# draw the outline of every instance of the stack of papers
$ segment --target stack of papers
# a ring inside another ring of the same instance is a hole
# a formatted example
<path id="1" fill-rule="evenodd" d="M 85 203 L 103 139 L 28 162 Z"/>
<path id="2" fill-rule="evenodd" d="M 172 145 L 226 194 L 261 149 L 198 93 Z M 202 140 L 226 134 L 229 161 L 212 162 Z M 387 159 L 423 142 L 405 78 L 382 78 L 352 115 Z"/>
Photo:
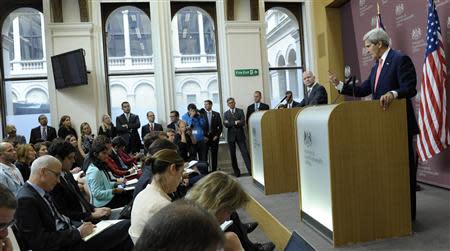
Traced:
<path id="1" fill-rule="evenodd" d="M 123 220 L 103 220 L 96 224 L 96 227 L 95 227 L 93 232 L 89 235 L 83 238 L 83 239 L 85 242 L 92 238 L 106 229 L 115 224 Z"/>

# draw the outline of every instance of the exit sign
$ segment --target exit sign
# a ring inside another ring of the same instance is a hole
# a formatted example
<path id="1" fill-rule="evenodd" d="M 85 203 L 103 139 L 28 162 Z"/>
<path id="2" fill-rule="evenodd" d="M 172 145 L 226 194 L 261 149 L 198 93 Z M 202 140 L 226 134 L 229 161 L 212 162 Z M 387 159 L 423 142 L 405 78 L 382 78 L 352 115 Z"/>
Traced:
<path id="1" fill-rule="evenodd" d="M 257 69 L 236 69 L 235 72 L 235 76 L 238 77 L 243 77 L 254 76 L 258 76 L 259 74 L 259 70 Z"/>

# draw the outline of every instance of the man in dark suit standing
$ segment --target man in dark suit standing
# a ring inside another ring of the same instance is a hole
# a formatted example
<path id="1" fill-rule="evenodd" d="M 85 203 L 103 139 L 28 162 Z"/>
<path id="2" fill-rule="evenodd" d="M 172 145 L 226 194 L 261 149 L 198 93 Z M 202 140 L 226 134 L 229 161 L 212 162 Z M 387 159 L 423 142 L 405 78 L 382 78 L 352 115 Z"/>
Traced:
<path id="1" fill-rule="evenodd" d="M 389 47 L 390 39 L 386 32 L 376 27 L 364 35 L 363 39 L 367 50 L 376 61 L 371 70 L 369 77 L 359 86 L 349 84 L 345 84 L 341 81 L 338 81 L 335 75 L 331 71 L 329 77 L 330 81 L 340 93 L 347 95 L 353 95 L 357 97 L 363 97 L 372 94 L 372 99 L 379 99 L 381 108 L 386 110 L 394 99 L 406 99 L 407 111 L 408 143 L 409 159 L 411 214 L 412 220 L 415 220 L 416 208 L 416 177 L 417 165 L 413 145 L 413 136 L 419 133 L 419 130 L 412 105 L 411 100 L 417 93 L 416 86 L 417 82 L 415 69 L 412 60 L 406 55 Z"/>
<path id="2" fill-rule="evenodd" d="M 150 112 L 147 112 L 147 118 L 149 122 L 149 123 L 141 127 L 141 136 L 143 141 L 145 136 L 146 135 L 151 132 L 156 131 L 163 131 L 163 129 L 162 125 L 154 122 L 155 120 L 155 116 L 153 112 L 152 111 L 148 111 Z"/>
<path id="3" fill-rule="evenodd" d="M 328 100 L 327 95 L 327 93 L 324 87 L 315 81 L 315 77 L 313 73 L 310 71 L 305 71 L 303 74 L 303 79 L 307 90 L 306 91 L 306 95 L 302 101 L 300 102 L 299 106 L 302 107 L 309 105 L 327 104 Z"/>
<path id="4" fill-rule="evenodd" d="M 127 145 L 126 150 L 129 153 L 135 153 L 140 151 L 141 145 L 141 140 L 139 136 L 138 130 L 140 127 L 140 123 L 139 116 L 134 114 L 130 113 L 131 108 L 129 103 L 126 101 L 121 104 L 122 109 L 124 113 L 116 118 L 116 126 L 119 137 L 120 135 L 124 139 Z"/>
<path id="5" fill-rule="evenodd" d="M 32 129 L 30 135 L 30 139 L 29 143 L 34 144 L 41 141 L 51 141 L 57 137 L 56 130 L 56 129 L 52 127 L 47 125 L 48 124 L 48 120 L 46 116 L 47 115 L 42 114 L 38 117 L 38 121 L 40 125 L 40 126 L 37 127 Z"/>
<path id="6" fill-rule="evenodd" d="M 213 104 L 211 100 L 204 100 L 204 107 L 205 111 L 206 112 L 202 113 L 206 122 L 205 131 L 204 135 L 206 139 L 206 151 L 211 150 L 211 161 L 212 171 L 217 171 L 217 161 L 218 151 L 220 136 L 222 132 L 223 128 L 221 117 L 218 112 L 212 110 L 212 106 Z"/>
<path id="7" fill-rule="evenodd" d="M 17 195 L 18 203 L 18 207 L 15 214 L 16 225 L 23 239 L 26 250 L 45 250 L 49 251 L 66 250 L 80 251 L 89 250 L 126 250 L 132 250 L 132 243 L 127 231 L 130 225 L 129 221 L 125 220 L 115 224 L 87 241 L 82 239 L 93 232 L 95 225 L 90 222 L 85 222 L 78 226 L 58 210 L 49 192 L 51 192 L 60 179 L 62 170 L 60 161 L 54 157 L 49 155 L 45 155 L 40 157 L 34 161 L 31 167 L 31 174 L 29 179 L 19 191 Z"/>
<path id="8" fill-rule="evenodd" d="M 292 91 L 286 91 L 285 96 L 286 94 L 286 105 L 285 103 L 286 108 L 291 108 L 300 107 L 300 103 L 296 102 L 293 98 L 293 95 Z"/>
<path id="9" fill-rule="evenodd" d="M 170 128 L 176 131 L 177 131 L 178 124 L 179 118 L 180 116 L 178 111 L 174 110 L 170 112 L 170 119 L 171 123 L 167 125 L 167 128 Z"/>
<path id="10" fill-rule="evenodd" d="M 228 128 L 227 134 L 227 138 L 232 164 L 233 170 L 236 177 L 240 177 L 240 172 L 237 161 L 236 154 L 236 142 L 238 145 L 240 150 L 247 169 L 249 174 L 251 175 L 251 168 L 250 157 L 247 149 L 246 142 L 246 138 L 244 130 L 245 122 L 245 116 L 243 110 L 235 107 L 235 99 L 231 97 L 227 99 L 227 103 L 229 108 L 231 108 L 224 113 L 224 121 L 223 123 L 226 128 Z"/>
<path id="11" fill-rule="evenodd" d="M 246 117 L 246 121 L 247 125 L 251 114 L 256 111 L 265 110 L 270 110 L 269 105 L 266 104 L 261 102 L 261 97 L 262 95 L 260 91 L 255 91 L 254 94 L 254 103 L 250 105 L 247 108 Z"/>

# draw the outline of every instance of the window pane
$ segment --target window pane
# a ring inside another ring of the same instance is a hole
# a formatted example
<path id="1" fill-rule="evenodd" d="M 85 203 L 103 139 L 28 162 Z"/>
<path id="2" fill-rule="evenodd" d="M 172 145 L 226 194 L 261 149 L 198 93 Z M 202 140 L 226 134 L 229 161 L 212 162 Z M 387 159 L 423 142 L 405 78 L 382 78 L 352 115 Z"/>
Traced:
<path id="1" fill-rule="evenodd" d="M 141 9 L 131 6 L 124 6 L 113 11 L 106 21 L 107 40 L 106 41 L 108 49 L 108 67 L 109 73 L 119 73 L 121 75 L 109 76 L 109 83 L 111 116 L 114 124 L 117 116 L 122 115 L 121 103 L 125 101 L 129 101 L 131 108 L 131 112 L 138 115 L 142 126 L 148 122 L 146 115 L 147 111 L 153 111 L 158 119 L 156 97 L 156 90 L 154 84 L 154 74 L 142 74 L 147 73 L 153 69 L 153 55 L 151 39 L 151 25 L 149 16 Z M 130 74 L 141 72 L 140 75 L 130 75 Z"/>
<path id="2" fill-rule="evenodd" d="M 28 139 L 31 128 L 38 124 L 37 117 L 41 114 L 45 114 L 50 117 L 48 86 L 47 80 L 38 80 L 26 79 L 32 77 L 45 77 L 47 74 L 44 39 L 42 41 L 42 29 L 41 22 L 43 19 L 42 13 L 34 9 L 28 8 L 21 8 L 14 11 L 7 16 L 2 26 L 2 37 L 3 63 L 5 75 L 8 81 L 3 82 L 5 93 L 5 98 L 4 102 L 6 111 L 6 123 L 15 125 L 18 134 L 24 135 Z M 22 80 L 11 80 L 19 77 Z"/>
<path id="3" fill-rule="evenodd" d="M 112 76 L 109 78 L 110 88 L 111 116 L 115 125 L 116 117 L 122 114 L 121 105 L 122 102 L 127 101 L 130 103 L 132 113 L 139 115 L 141 125 L 148 123 L 146 115 L 147 111 L 153 111 L 155 114 L 157 122 L 160 119 L 157 112 L 157 106 L 155 90 L 154 84 L 154 75 L 148 74 L 149 75 L 129 76 Z"/>
<path id="4" fill-rule="evenodd" d="M 107 35 L 108 53 L 109 57 L 121 57 L 125 56 L 125 47 L 124 36 L 123 19 L 123 15 L 121 11 L 116 11 L 111 14 L 107 21 L 106 28 Z"/>
<path id="5" fill-rule="evenodd" d="M 267 45 L 269 65 L 272 68 L 269 79 L 271 88 L 270 89 L 271 104 L 276 105 L 284 97 L 287 90 L 292 91 L 296 100 L 303 100 L 303 92 L 302 71 L 299 69 L 290 69 L 276 70 L 277 67 L 302 67 L 301 54 L 300 39 L 304 39 L 299 36 L 299 25 L 294 15 L 286 9 L 276 7 L 267 11 L 265 16 Z"/>
<path id="6" fill-rule="evenodd" d="M 5 85 L 6 99 L 6 123 L 15 125 L 18 134 L 23 135 L 29 140 L 30 131 L 38 124 L 37 119 L 40 114 L 46 114 L 49 119 L 49 123 L 51 121 L 50 114 L 49 101 L 47 85 L 47 80 L 27 80 L 25 81 L 6 81 Z"/>
<path id="7" fill-rule="evenodd" d="M 151 24 L 149 16 L 144 12 L 142 10 L 132 6 L 124 6 L 113 11 L 107 19 L 105 28 L 107 33 L 108 63 L 108 67 L 109 73 L 115 73 L 119 72 L 124 73 L 128 73 L 140 71 L 148 71 L 153 69 L 153 55 L 151 39 Z"/>
<path id="8" fill-rule="evenodd" d="M 215 36 L 214 27 L 211 19 L 204 15 L 203 20 L 204 39 L 205 47 L 205 52 L 208 54 L 215 54 Z"/>
<path id="9" fill-rule="evenodd" d="M 19 20 L 20 42 L 21 51 L 22 59 L 27 60 L 43 59 L 43 53 L 41 27 L 41 22 L 40 13 L 34 12 L 26 15 L 20 16 Z"/>
<path id="10" fill-rule="evenodd" d="M 151 27 L 150 21 L 147 15 L 141 11 L 132 10 L 134 11 L 129 11 L 128 15 L 129 21 L 130 38 L 131 56 L 152 56 L 151 32 L 150 34 Z"/>
<path id="11" fill-rule="evenodd" d="M 216 50 L 214 21 L 203 9 L 196 7 L 185 7 L 177 12 L 172 21 L 172 29 L 174 64 L 176 69 L 175 80 L 175 105 L 177 110 L 182 114 L 186 113 L 188 103 L 195 103 L 199 109 L 204 106 L 203 102 L 208 99 L 213 101 L 213 110 L 221 112 L 217 75 Z M 183 73 L 186 71 L 190 73 Z"/>
<path id="12" fill-rule="evenodd" d="M 179 49 L 181 54 L 199 54 L 200 52 L 199 32 L 198 13 L 196 9 L 192 8 L 184 8 L 177 13 L 178 21 L 178 27 Z"/>

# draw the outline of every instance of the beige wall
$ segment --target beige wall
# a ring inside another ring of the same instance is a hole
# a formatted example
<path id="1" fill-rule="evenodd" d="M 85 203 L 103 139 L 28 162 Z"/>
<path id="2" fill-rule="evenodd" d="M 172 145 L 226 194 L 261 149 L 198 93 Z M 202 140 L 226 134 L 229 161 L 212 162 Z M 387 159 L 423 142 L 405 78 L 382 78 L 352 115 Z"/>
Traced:
<path id="1" fill-rule="evenodd" d="M 316 73 L 320 83 L 324 84 L 328 93 L 329 103 L 335 100 L 338 94 L 334 87 L 330 86 L 328 79 L 328 72 L 329 70 L 337 74 L 339 79 L 343 79 L 343 70 L 344 66 L 343 61 L 343 53 L 341 35 L 340 13 L 338 8 L 326 7 L 335 2 L 343 2 L 340 0 L 321 0 L 319 1 L 312 1 L 311 6 L 312 18 L 311 27 L 313 39 L 313 45 L 315 52 L 315 57 L 311 60 L 314 62 Z M 338 100 L 344 100 L 341 96 Z"/>

